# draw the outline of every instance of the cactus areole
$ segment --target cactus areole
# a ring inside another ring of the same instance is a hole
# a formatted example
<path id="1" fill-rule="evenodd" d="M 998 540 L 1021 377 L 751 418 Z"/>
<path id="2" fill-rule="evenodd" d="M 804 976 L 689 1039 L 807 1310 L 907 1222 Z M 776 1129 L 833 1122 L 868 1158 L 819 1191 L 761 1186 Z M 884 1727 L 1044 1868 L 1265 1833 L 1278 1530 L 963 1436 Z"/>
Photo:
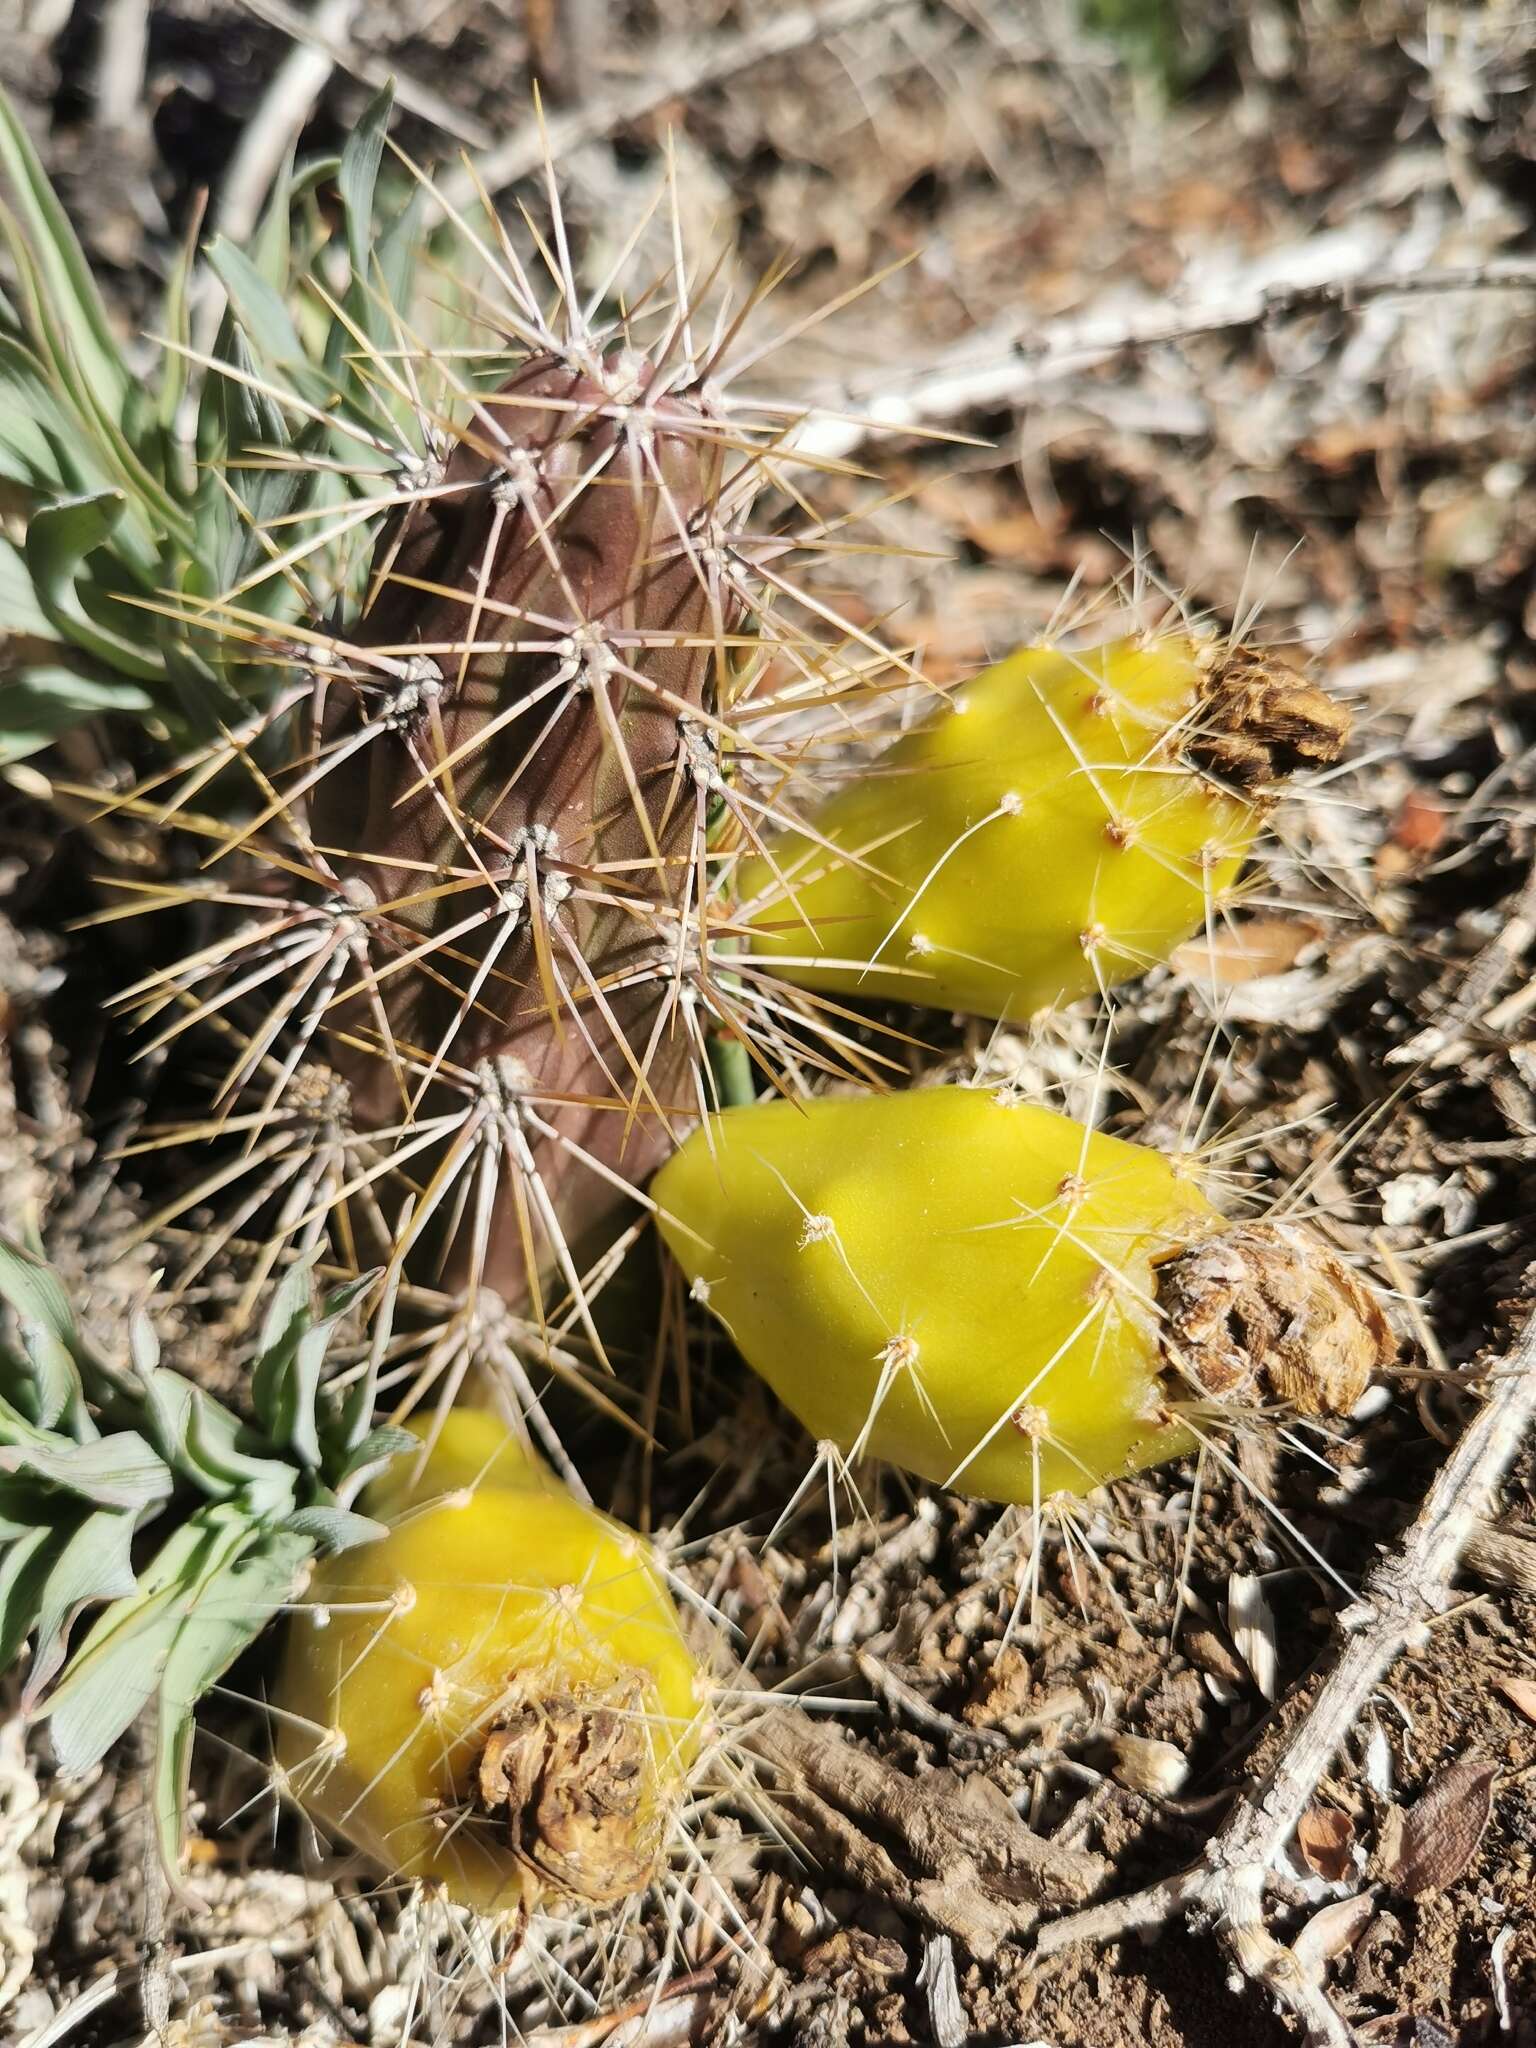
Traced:
<path id="1" fill-rule="evenodd" d="M 1346 1413 L 1396 1348 L 1370 1292 L 1313 1231 L 1284 1221 L 1231 1225 L 1205 1197 L 1187 1165 L 1005 1096 L 949 1087 L 905 1093 L 734 1109 L 691 1138 L 654 1181 L 667 1242 L 745 1356 L 814 1435 L 849 1453 L 866 1452 L 968 1493 L 1020 1503 L 1087 1488 L 1188 1451 L 1204 1430 L 1271 1402 L 1315 1416 Z"/>
<path id="2" fill-rule="evenodd" d="M 318 693 L 316 748 L 332 762 L 310 799 L 313 840 L 367 920 L 368 982 L 330 1012 L 332 1052 L 363 1126 L 385 1128 L 444 1106 L 439 1078 L 490 1091 L 504 1120 L 525 1100 L 598 1170 L 546 1145 L 539 1171 L 565 1236 L 578 1241 L 617 1201 L 602 1168 L 637 1182 L 666 1148 L 686 1053 L 682 1034 L 658 1028 L 687 870 L 686 727 L 711 711 L 716 666 L 739 609 L 702 567 L 727 457 L 718 428 L 685 397 L 647 397 L 655 373 L 644 361 L 622 355 L 586 370 L 552 357 L 534 359 L 476 408 L 435 483 L 418 494 L 376 545 L 370 603 L 355 640 L 397 678 L 389 686 L 329 680 Z M 529 1247 L 513 1201 L 492 1217 L 478 1277 L 513 1300 L 525 1295 Z"/>

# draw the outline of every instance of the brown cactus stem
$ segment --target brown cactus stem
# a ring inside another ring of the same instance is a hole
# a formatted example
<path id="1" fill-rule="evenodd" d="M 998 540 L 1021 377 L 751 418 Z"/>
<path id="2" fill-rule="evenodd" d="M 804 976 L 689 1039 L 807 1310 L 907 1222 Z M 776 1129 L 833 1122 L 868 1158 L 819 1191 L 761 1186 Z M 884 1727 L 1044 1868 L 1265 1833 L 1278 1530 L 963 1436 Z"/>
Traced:
<path id="1" fill-rule="evenodd" d="M 572 1150 L 637 1183 L 667 1147 L 690 1052 L 682 1026 L 662 1008 L 693 876 L 689 858 L 696 809 L 682 721 L 710 715 L 717 664 L 741 613 L 706 567 L 727 451 L 702 406 L 651 391 L 655 373 L 626 357 L 586 369 L 543 357 L 479 403 L 433 494 L 421 496 L 377 545 L 373 598 L 357 640 L 403 665 L 403 686 L 381 704 L 331 681 L 316 709 L 317 747 L 339 757 L 310 802 L 313 841 L 343 879 L 370 891 L 373 988 L 331 1012 L 333 1054 L 365 1128 L 450 1112 L 488 1068 L 513 1074 L 564 1143 L 534 1140 L 535 1165 L 567 1241 L 580 1244 L 610 1220 L 623 1194 Z M 460 1228 L 444 1269 L 451 1282 L 473 1274 L 514 1304 L 526 1299 L 551 1248 L 530 1252 L 525 1202 L 502 1193 L 473 1246 Z M 346 751 L 366 722 L 387 729 Z M 381 1001 L 393 1047 L 377 1023 Z"/>

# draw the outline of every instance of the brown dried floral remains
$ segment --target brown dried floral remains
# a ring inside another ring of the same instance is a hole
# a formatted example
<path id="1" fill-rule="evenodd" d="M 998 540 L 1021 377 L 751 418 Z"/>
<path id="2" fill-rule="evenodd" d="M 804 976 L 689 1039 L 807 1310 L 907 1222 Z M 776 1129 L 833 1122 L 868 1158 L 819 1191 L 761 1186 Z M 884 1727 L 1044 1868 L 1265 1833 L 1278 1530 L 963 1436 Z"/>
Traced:
<path id="1" fill-rule="evenodd" d="M 1203 667 L 1201 704 L 1196 725 L 1182 745 L 1183 757 L 1216 780 L 1253 795 L 1295 772 L 1330 766 L 1340 759 L 1352 726 L 1348 711 L 1295 671 L 1265 655 L 1241 648 L 1226 648 Z"/>
<path id="2" fill-rule="evenodd" d="M 654 1817 L 643 1800 L 648 1751 L 643 1677 L 632 1671 L 607 1686 L 549 1697 L 517 1710 L 489 1732 L 475 1770 L 474 1801 L 476 1813 L 505 1824 L 512 1853 L 524 1870 L 562 1895 L 599 1904 L 625 1899 L 643 1888 L 654 1873 L 661 1845 Z"/>
<path id="3" fill-rule="evenodd" d="M 1297 1224 L 1262 1222 L 1222 1231 L 1159 1263 L 1156 1282 L 1164 1352 L 1174 1370 L 1204 1394 L 1222 1401 L 1247 1398 L 1284 1403 L 1307 1416 L 1348 1415 L 1374 1375 L 1395 1363 L 1396 1341 L 1372 1292 L 1317 1234 Z"/>

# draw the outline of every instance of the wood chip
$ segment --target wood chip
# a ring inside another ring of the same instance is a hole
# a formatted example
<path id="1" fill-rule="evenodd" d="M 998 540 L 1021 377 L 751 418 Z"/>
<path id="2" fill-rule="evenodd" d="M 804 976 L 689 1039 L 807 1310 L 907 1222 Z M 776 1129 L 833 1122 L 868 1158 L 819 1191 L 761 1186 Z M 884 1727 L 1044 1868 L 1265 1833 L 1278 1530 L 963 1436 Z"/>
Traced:
<path id="1" fill-rule="evenodd" d="M 1230 1686 L 1241 1686 L 1247 1679 L 1246 1669 L 1231 1647 L 1215 1629 L 1209 1626 L 1189 1628 L 1184 1638 L 1184 1645 L 1191 1662 L 1203 1672 L 1220 1679 Z"/>
<path id="2" fill-rule="evenodd" d="M 1392 826 L 1391 839 L 1396 846 L 1414 853 L 1431 853 L 1438 850 L 1446 835 L 1447 817 L 1442 803 L 1434 793 L 1416 786 L 1404 797 Z"/>
<path id="3" fill-rule="evenodd" d="M 1495 1937 L 1490 1950 L 1489 1965 L 1500 2029 L 1506 2035 L 1514 2032 L 1514 2014 L 1510 1999 L 1504 1956 L 1516 1932 L 1514 1925 L 1505 1924 Z"/>
<path id="4" fill-rule="evenodd" d="M 1232 986 L 1290 970 L 1322 933 L 1316 921 L 1302 918 L 1255 918 L 1178 946 L 1170 958 L 1174 971 L 1203 985 Z"/>
<path id="5" fill-rule="evenodd" d="M 1297 1825 L 1296 1836 L 1299 1851 L 1308 1868 L 1327 1881 L 1336 1883 L 1348 1876 L 1353 1867 L 1354 1828 L 1349 1816 L 1335 1807 L 1315 1805 L 1306 1809 Z"/>
<path id="6" fill-rule="evenodd" d="M 1397 1891 L 1415 1900 L 1454 1884 L 1473 1859 L 1491 1815 L 1497 1766 L 1487 1758 L 1474 1754 L 1456 1760 L 1437 1773 L 1419 1799 L 1409 1809 L 1392 1808 L 1382 1829 L 1378 1852 L 1384 1875 Z"/>
<path id="7" fill-rule="evenodd" d="M 1152 1797 L 1172 1797 L 1182 1789 L 1189 1776 L 1189 1763 L 1183 1753 L 1173 1744 L 1128 1733 L 1120 1733 L 1111 1738 L 1110 1747 L 1113 1754 L 1113 1773 L 1118 1781 L 1136 1791 Z"/>
<path id="8" fill-rule="evenodd" d="M 952 1939 L 943 1933 L 926 1937 L 919 1980 L 925 1990 L 931 2031 L 936 2048 L 964 2048 L 972 2033 L 959 1995 Z"/>
<path id="9" fill-rule="evenodd" d="M 1227 1624 L 1232 1641 L 1264 1699 L 1272 1702 L 1276 1696 L 1278 1665 L 1273 1615 L 1257 1575 L 1233 1574 L 1228 1581 Z"/>
<path id="10" fill-rule="evenodd" d="M 1463 1559 L 1464 1566 L 1489 1583 L 1528 1593 L 1536 1593 L 1536 1541 L 1530 1536 L 1483 1521 L 1475 1529 L 1466 1547 Z"/>
<path id="11" fill-rule="evenodd" d="M 1493 1681 L 1496 1689 L 1523 1717 L 1536 1724 L 1536 1681 L 1512 1675 L 1501 1675 Z"/>
<path id="12" fill-rule="evenodd" d="M 1313 1982 L 1322 1983 L 1327 1963 L 1352 1948 L 1362 1935 L 1374 1912 L 1374 1888 L 1369 1888 L 1351 1897 L 1337 1900 L 1323 1907 L 1308 1919 L 1293 1944 L 1295 1956 Z"/>

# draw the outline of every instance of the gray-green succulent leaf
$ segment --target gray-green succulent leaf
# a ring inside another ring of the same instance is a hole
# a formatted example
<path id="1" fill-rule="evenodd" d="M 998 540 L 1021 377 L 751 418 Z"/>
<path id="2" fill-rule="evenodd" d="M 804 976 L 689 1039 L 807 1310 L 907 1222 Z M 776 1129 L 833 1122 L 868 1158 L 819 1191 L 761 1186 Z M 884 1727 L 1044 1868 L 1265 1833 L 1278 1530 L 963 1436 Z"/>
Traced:
<path id="1" fill-rule="evenodd" d="M 282 173 L 248 249 L 217 237 L 201 253 L 188 246 L 171 270 L 148 370 L 117 333 L 79 243 L 15 112 L 0 93 L 0 228 L 8 242 L 16 288 L 0 301 L 0 765 L 38 750 L 84 719 L 109 714 L 132 718 L 156 746 L 198 745 L 275 702 L 292 676 L 292 650 L 281 629 L 322 619 L 363 577 L 394 479 L 421 465 L 419 411 L 390 363 L 420 310 L 421 195 L 381 189 L 391 94 L 386 88 L 366 111 L 339 159 Z M 227 307 L 210 349 L 195 346 L 190 310 L 212 285 Z M 340 199 L 340 230 L 315 202 L 326 183 Z"/>
<path id="2" fill-rule="evenodd" d="M 377 1539 L 383 1526 L 351 1509 L 362 1480 L 417 1440 L 401 1429 L 371 1427 L 372 1366 L 343 1390 L 325 1379 L 325 1350 L 342 1320 L 360 1308 L 374 1276 L 348 1282 L 314 1306 L 309 1263 L 292 1266 L 276 1289 L 251 1372 L 253 1420 L 244 1420 L 191 1379 L 160 1363 L 160 1347 L 146 1316 L 130 1317 L 126 1365 L 109 1360 L 79 1329 L 60 1277 L 35 1253 L 0 1237 L 0 1300 L 10 1311 L 21 1343 L 0 1348 L 0 1669 L 14 1662 L 31 1639 L 23 1702 L 49 1721 L 56 1757 L 65 1771 L 85 1771 L 146 1710 L 155 1711 L 154 1811 L 167 1862 L 173 1863 L 183 1829 L 193 1712 L 200 1697 L 300 1591 L 313 1557 Z M 386 1295 L 370 1356 L 383 1353 L 390 1303 Z"/>

